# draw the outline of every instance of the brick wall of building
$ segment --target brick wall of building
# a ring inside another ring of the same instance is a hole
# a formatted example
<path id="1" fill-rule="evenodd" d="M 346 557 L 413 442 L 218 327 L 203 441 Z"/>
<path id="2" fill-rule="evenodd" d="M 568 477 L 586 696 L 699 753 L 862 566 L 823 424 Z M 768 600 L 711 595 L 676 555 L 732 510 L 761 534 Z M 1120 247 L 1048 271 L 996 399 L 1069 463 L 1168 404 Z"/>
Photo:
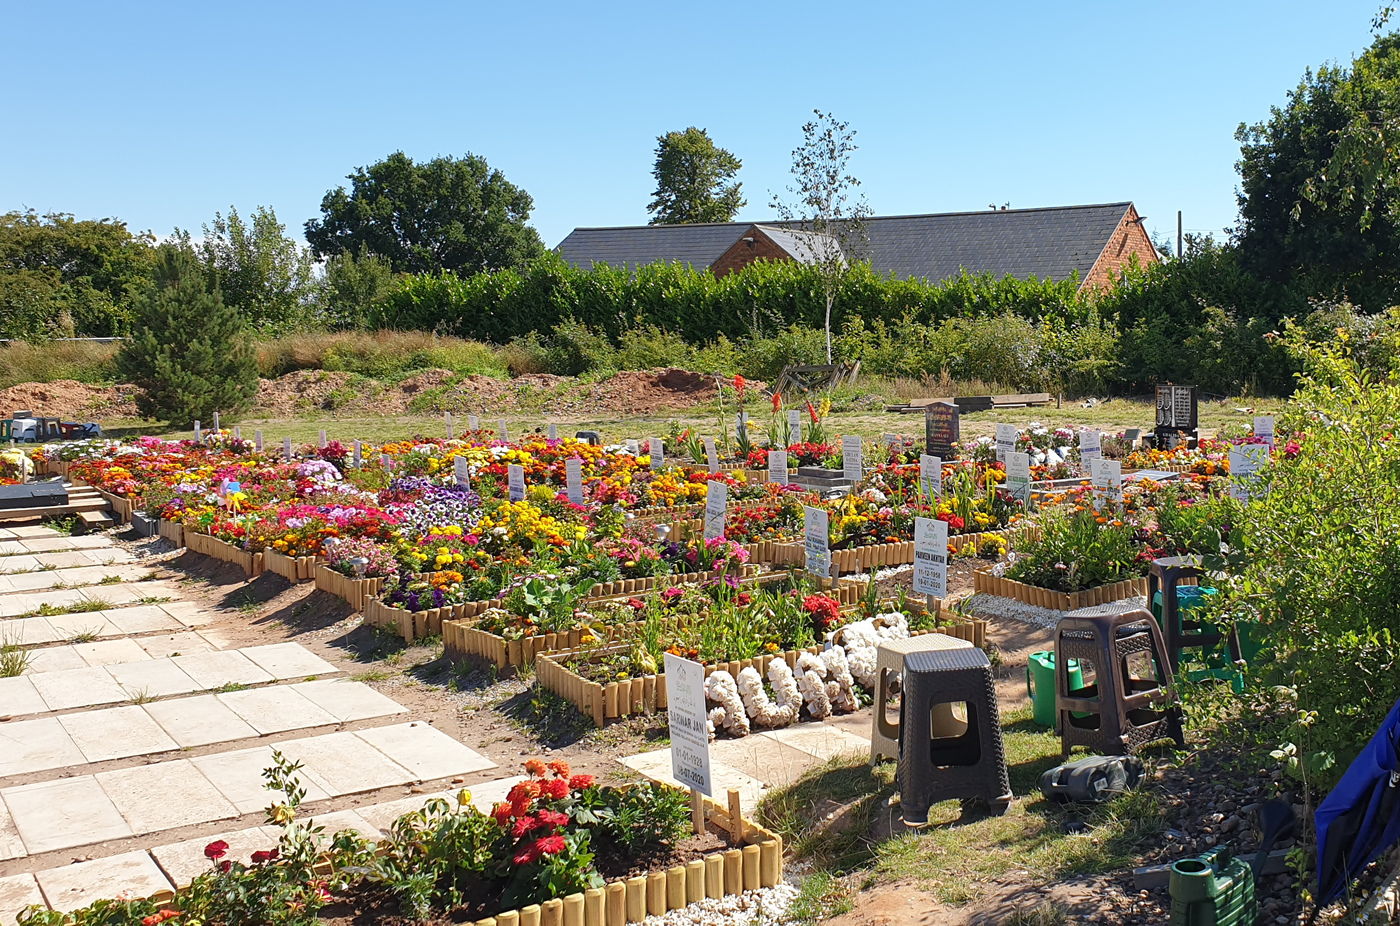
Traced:
<path id="1" fill-rule="evenodd" d="M 751 226 L 744 234 L 709 267 L 712 273 L 718 278 L 761 259 L 777 261 L 792 259 L 791 255 L 775 243 L 757 227 Z M 743 238 L 753 238 L 752 243 L 743 240 Z"/>
<path id="2" fill-rule="evenodd" d="M 1130 206 L 1099 257 L 1085 278 L 1082 288 L 1099 288 L 1108 286 L 1115 282 L 1124 267 L 1128 265 L 1132 256 L 1136 255 L 1138 264 L 1144 267 L 1157 262 L 1160 258 L 1135 208 Z"/>

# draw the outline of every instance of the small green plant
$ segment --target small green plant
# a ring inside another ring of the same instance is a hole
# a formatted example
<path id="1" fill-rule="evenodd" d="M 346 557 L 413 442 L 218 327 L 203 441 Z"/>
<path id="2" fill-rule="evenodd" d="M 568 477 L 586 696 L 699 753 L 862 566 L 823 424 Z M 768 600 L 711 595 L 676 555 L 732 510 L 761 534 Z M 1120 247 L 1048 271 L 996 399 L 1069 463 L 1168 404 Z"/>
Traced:
<path id="1" fill-rule="evenodd" d="M 230 693 L 247 690 L 252 686 L 245 683 L 231 682 L 227 682 L 217 688 L 211 689 L 211 693 L 215 694 Z"/>
<path id="2" fill-rule="evenodd" d="M 120 575 L 106 575 L 96 584 L 106 586 L 122 584 L 125 580 Z"/>
<path id="3" fill-rule="evenodd" d="M 93 642 L 99 639 L 100 635 L 98 631 L 92 630 L 84 630 L 70 637 L 68 641 L 71 644 L 84 644 Z"/>
<path id="4" fill-rule="evenodd" d="M 19 638 L 11 633 L 6 627 L 0 634 L 0 677 L 17 677 L 23 674 L 29 667 L 31 660 L 31 652 L 20 645 Z"/>

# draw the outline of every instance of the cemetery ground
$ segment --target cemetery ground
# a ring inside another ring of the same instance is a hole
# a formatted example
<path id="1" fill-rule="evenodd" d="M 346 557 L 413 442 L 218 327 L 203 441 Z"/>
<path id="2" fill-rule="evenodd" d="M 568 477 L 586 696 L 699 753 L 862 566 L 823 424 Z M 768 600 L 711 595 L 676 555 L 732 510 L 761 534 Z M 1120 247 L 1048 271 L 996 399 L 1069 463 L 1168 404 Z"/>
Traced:
<path id="1" fill-rule="evenodd" d="M 573 769 L 615 783 L 637 778 L 631 767 L 653 769 L 668 743 L 664 715 L 641 716 L 596 730 L 563 701 L 532 686 L 529 671 L 508 677 L 471 662 L 449 663 L 437 638 L 411 644 L 361 624 L 343 601 L 267 573 L 249 582 L 239 569 L 122 532 L 66 538 L 51 530 L 18 531 L 30 548 L 58 550 L 74 545 L 104 563 L 94 585 L 65 588 L 75 566 L 34 573 L 34 586 L 53 576 L 46 591 L 0 594 L 0 608 L 12 620 L 49 622 L 48 644 L 33 648 L 24 680 L 37 688 L 40 704 L 4 697 L 0 790 L 7 798 L 54 789 L 44 803 L 0 822 L 0 884 L 1 921 L 9 925 L 19 904 L 45 900 L 72 907 L 125 890 L 148 892 L 206 864 L 198 849 L 220 837 L 246 853 L 271 840 L 258 812 L 268 799 L 254 782 L 273 745 L 306 760 L 313 790 L 307 805 L 328 830 L 349 827 L 371 832 L 431 794 L 468 787 L 478 803 L 498 799 L 527 758 L 566 759 Z M 1049 806 L 1034 788 L 1039 773 L 1059 762 L 1059 738 L 1032 725 L 1024 678 L 1027 654 L 1050 644 L 1049 630 L 1027 622 L 991 616 L 1000 703 L 1015 803 L 1004 817 L 946 802 L 931 809 L 929 828 L 910 832 L 899 823 L 892 763 L 868 766 L 869 708 L 820 723 L 715 744 L 714 759 L 743 793 L 745 809 L 785 836 L 790 850 L 789 877 L 804 889 L 793 911 L 809 921 L 836 914 L 842 926 L 906 923 L 1161 923 L 1167 918 L 1165 891 L 1138 891 L 1131 869 L 1203 850 L 1224 835 L 1249 829 L 1248 804 L 1278 787 L 1212 751 L 1209 765 L 1192 750 L 1155 752 L 1152 785 L 1097 810 L 1074 812 Z M 1292 875 L 1279 873 L 1266 909 L 1281 922 L 1293 912 Z M 329 685 L 355 688 L 353 713 L 330 716 Z M 950 595 L 970 592 L 970 566 L 959 564 L 950 577 Z M 909 585 L 908 572 L 885 577 L 885 586 Z M 209 714 L 188 711 L 204 698 Z"/>

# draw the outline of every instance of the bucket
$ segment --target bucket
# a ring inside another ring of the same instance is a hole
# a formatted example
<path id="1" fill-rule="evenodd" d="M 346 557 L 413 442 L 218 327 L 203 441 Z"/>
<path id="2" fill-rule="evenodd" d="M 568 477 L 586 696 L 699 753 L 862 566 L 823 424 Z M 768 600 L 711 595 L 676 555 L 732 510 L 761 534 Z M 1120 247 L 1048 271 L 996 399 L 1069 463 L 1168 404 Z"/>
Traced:
<path id="1" fill-rule="evenodd" d="M 1033 719 L 1038 725 L 1055 728 L 1057 718 L 1055 688 L 1055 655 L 1053 651 L 1043 651 L 1030 654 L 1026 672 L 1028 692 L 1033 702 Z M 1071 689 L 1083 687 L 1083 677 L 1077 661 L 1070 658 L 1068 668 Z"/>

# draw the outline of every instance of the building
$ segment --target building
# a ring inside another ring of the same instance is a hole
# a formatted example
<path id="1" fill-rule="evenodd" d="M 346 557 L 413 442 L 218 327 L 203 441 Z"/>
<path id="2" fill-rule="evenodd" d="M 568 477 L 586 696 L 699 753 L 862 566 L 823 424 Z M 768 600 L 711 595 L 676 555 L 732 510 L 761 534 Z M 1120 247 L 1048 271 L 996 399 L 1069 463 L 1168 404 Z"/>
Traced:
<path id="1" fill-rule="evenodd" d="M 877 272 L 938 282 L 963 272 L 1062 281 L 1077 273 L 1082 288 L 1106 285 L 1134 255 L 1142 266 L 1160 259 L 1132 202 L 1109 204 L 868 218 L 865 222 L 867 239 L 857 257 L 868 259 Z M 718 277 L 759 260 L 810 260 L 814 251 L 824 245 L 819 236 L 775 223 L 738 222 L 688 225 L 654 225 L 608 228 L 576 228 L 555 249 L 566 261 L 586 269 L 596 264 L 623 267 L 675 261 L 710 270 Z"/>

